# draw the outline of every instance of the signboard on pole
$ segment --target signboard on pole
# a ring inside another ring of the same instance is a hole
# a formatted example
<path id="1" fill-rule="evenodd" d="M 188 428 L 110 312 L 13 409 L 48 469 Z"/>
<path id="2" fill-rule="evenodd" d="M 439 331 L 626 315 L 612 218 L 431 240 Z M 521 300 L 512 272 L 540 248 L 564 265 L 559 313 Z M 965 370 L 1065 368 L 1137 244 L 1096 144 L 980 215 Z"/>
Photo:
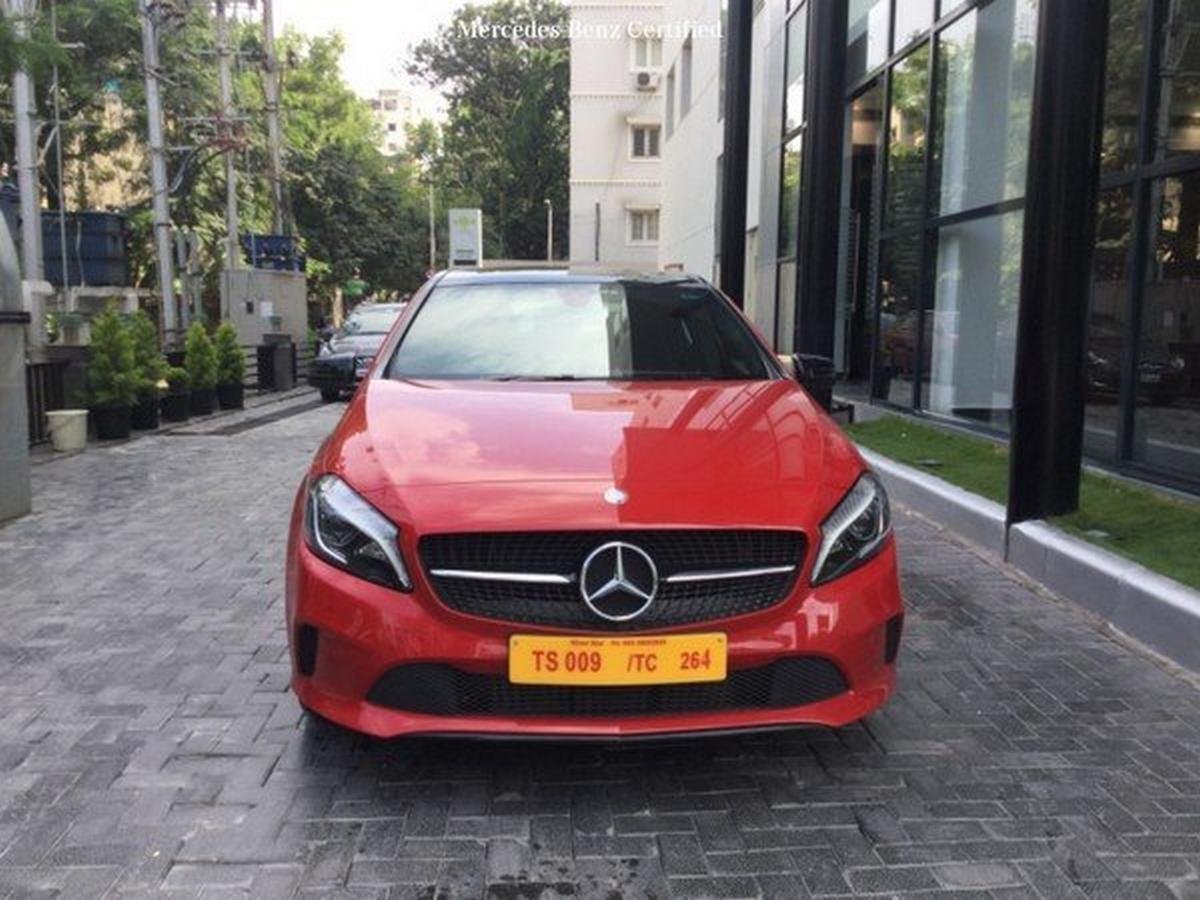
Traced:
<path id="1" fill-rule="evenodd" d="M 483 260 L 482 237 L 482 211 L 478 208 L 453 208 L 448 211 L 449 221 L 449 266 L 479 266 Z"/>

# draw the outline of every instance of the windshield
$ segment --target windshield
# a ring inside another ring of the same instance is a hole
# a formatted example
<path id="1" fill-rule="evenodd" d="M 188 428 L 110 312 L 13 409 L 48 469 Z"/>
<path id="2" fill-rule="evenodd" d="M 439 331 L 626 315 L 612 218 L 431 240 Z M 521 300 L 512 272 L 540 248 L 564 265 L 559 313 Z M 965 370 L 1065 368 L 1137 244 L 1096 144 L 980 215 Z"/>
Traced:
<path id="1" fill-rule="evenodd" d="M 343 336 L 366 334 L 386 334 L 391 328 L 402 310 L 396 307 L 385 308 L 360 308 L 353 311 L 346 320 L 341 330 Z"/>
<path id="2" fill-rule="evenodd" d="M 626 281 L 597 283 L 485 284 L 437 287 L 421 307 L 389 364 L 389 378 L 468 378 L 509 380 L 764 379 L 773 375 L 748 328 L 717 294 L 705 286 Z"/>

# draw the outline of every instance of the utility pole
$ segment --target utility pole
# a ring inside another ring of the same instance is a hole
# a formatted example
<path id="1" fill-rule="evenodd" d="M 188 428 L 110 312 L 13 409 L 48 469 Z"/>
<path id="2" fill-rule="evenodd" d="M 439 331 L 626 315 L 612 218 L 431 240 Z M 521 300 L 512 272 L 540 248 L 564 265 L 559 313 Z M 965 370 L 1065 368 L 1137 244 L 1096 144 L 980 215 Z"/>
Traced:
<path id="1" fill-rule="evenodd" d="M 31 506 L 30 461 L 28 438 L 29 411 L 26 390 L 26 352 L 25 335 L 31 316 L 24 310 L 22 278 L 15 248 L 6 220 L 0 215 L 0 522 L 29 513 Z"/>
<path id="2" fill-rule="evenodd" d="M 435 207 L 434 188 L 432 174 L 429 181 L 428 202 L 429 228 L 429 266 L 431 270 L 436 270 L 437 266 L 436 261 L 437 246 L 436 239 L 436 230 Z"/>
<path id="3" fill-rule="evenodd" d="M 28 69 L 23 66 L 15 71 L 13 78 L 13 95 L 18 185 L 20 194 L 21 244 L 22 275 L 25 281 L 42 281 L 43 275 L 40 205 L 38 187 L 34 85 Z M 6 0 L 7 12 L 13 20 L 14 30 L 20 40 L 28 37 L 32 18 L 36 9 L 36 0 Z"/>
<path id="4" fill-rule="evenodd" d="M 226 255 L 226 268 L 231 269 L 240 268 L 239 228 L 237 186 L 237 176 L 234 152 L 234 115 L 232 89 L 231 54 L 226 6 L 226 0 L 216 0 L 216 20 L 219 85 L 221 109 L 218 122 L 219 136 L 223 143 L 226 179 L 226 222 L 227 232 Z"/>
<path id="5" fill-rule="evenodd" d="M 64 181 L 63 137 L 63 125 L 61 117 L 61 96 L 58 64 L 55 60 L 52 70 L 52 98 L 56 155 L 56 168 L 58 203 L 58 224 L 60 247 L 60 261 L 64 293 L 65 296 L 70 291 L 70 282 L 68 266 L 66 216 L 66 203 Z M 50 0 L 50 21 L 53 40 L 58 44 L 57 23 L 57 0 Z M 79 283 L 83 284 L 83 275 L 81 270 Z"/>
<path id="6" fill-rule="evenodd" d="M 266 103 L 268 151 L 268 178 L 270 185 L 274 217 L 274 230 L 276 234 L 284 234 L 282 186 L 281 136 L 279 119 L 280 87 L 277 56 L 275 51 L 272 0 L 262 0 L 262 20 L 265 63 L 265 75 L 264 84 Z"/>
<path id="7" fill-rule="evenodd" d="M 546 225 L 547 231 L 547 237 L 546 242 L 547 246 L 546 255 L 547 262 L 553 262 L 553 204 L 551 200 L 546 197 L 544 204 L 546 209 L 547 219 Z"/>
<path id="8" fill-rule="evenodd" d="M 163 132 L 161 99 L 159 89 L 158 27 L 156 19 L 158 8 L 157 0 L 139 0 L 139 11 L 142 21 L 145 84 L 148 116 L 148 136 L 151 166 L 152 209 L 161 304 L 161 323 L 164 341 L 168 343 L 178 336 L 178 320 L 175 302 L 171 226 L 168 204 L 168 183 Z"/>

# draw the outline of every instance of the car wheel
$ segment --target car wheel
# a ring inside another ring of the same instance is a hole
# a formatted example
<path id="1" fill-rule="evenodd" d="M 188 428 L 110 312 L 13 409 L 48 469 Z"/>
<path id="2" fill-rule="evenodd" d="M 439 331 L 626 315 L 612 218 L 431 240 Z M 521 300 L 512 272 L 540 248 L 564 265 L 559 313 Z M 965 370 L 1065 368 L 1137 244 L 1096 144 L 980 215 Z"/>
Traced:
<path id="1" fill-rule="evenodd" d="M 322 401 L 326 403 L 331 403 L 337 401 L 340 396 L 340 392 L 337 388 L 327 387 L 320 388 L 320 396 Z"/>

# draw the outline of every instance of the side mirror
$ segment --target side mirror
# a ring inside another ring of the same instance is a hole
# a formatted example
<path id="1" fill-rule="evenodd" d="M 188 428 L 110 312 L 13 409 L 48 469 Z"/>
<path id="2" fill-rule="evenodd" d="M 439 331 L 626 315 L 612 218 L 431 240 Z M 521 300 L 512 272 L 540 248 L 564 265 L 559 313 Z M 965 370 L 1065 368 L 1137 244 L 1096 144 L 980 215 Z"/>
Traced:
<path id="1" fill-rule="evenodd" d="M 833 360 L 827 357 L 810 354 L 793 354 L 792 359 L 792 368 L 796 378 L 817 403 L 827 412 L 832 410 L 833 402 L 833 388 L 835 380 L 835 372 Z"/>

